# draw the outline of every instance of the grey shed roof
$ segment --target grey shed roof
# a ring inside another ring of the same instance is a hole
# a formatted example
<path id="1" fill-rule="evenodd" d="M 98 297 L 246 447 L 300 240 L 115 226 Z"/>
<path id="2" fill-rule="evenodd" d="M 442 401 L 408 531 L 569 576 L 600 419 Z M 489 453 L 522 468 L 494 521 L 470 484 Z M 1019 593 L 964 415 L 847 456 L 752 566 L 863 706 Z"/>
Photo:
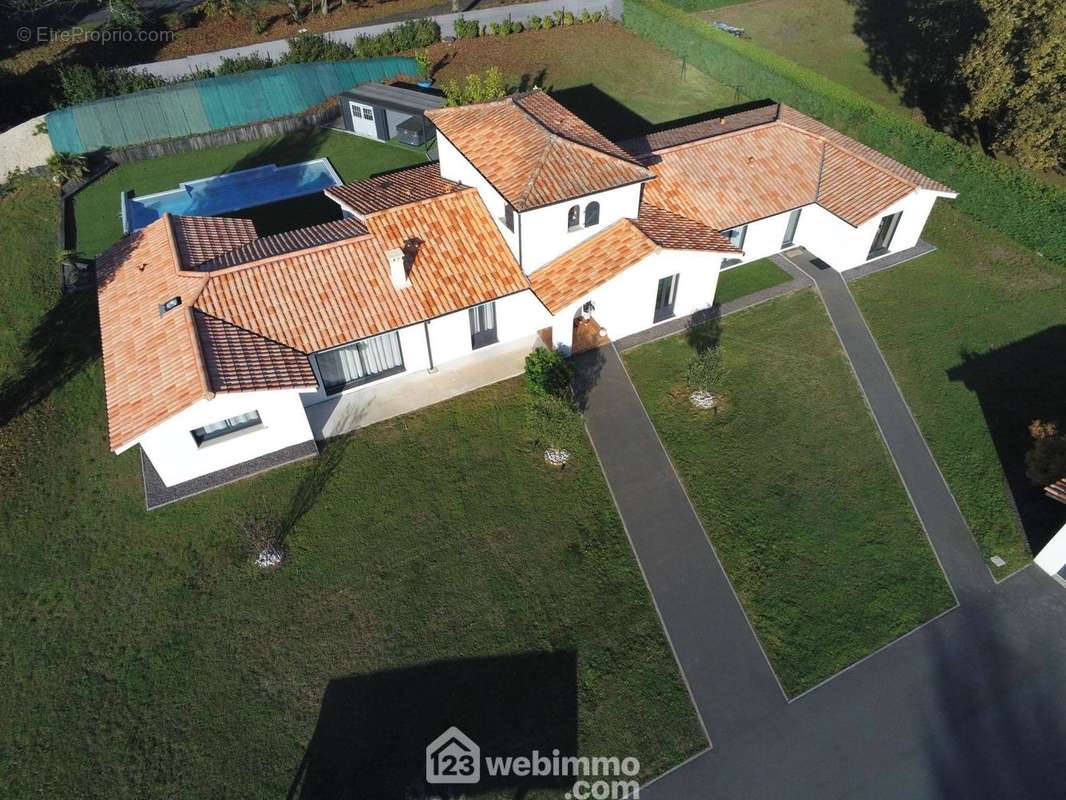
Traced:
<path id="1" fill-rule="evenodd" d="M 443 97 L 428 92 L 392 85 L 369 82 L 357 86 L 349 91 L 340 93 L 343 97 L 370 105 L 403 111 L 412 114 L 422 114 L 425 110 L 443 107 L 445 101 Z"/>

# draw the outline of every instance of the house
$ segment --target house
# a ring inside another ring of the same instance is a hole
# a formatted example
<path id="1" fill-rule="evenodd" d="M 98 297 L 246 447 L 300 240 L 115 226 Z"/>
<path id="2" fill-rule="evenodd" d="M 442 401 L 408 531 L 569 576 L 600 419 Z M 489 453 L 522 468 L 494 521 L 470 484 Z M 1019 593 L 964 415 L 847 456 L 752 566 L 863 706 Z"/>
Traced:
<path id="1" fill-rule="evenodd" d="M 608 336 L 620 337 L 711 306 L 721 270 L 794 246 L 804 246 L 836 269 L 847 269 L 916 243 L 936 197 L 954 197 L 953 191 L 782 105 L 765 106 L 619 143 L 609 141 L 540 90 L 481 105 L 426 110 L 438 133 L 439 161 L 325 190 L 343 211 L 343 220 L 262 238 L 247 220 L 167 215 L 115 245 L 98 259 L 99 297 L 110 446 L 117 454 L 137 445 L 165 486 L 207 481 L 231 467 L 314 445 L 310 421 L 326 403 L 341 403 L 358 418 L 393 381 L 416 399 L 444 378 L 434 370 L 458 362 L 475 371 L 507 347 L 528 353 L 536 336 L 567 354 L 572 349 L 575 326 L 591 315 Z"/>
<path id="2" fill-rule="evenodd" d="M 394 139 L 411 146 L 420 146 L 434 137 L 433 125 L 426 119 L 425 111 L 444 106 L 444 98 L 438 94 L 402 86 L 370 82 L 338 95 L 343 129 L 358 135 L 383 141 Z"/>

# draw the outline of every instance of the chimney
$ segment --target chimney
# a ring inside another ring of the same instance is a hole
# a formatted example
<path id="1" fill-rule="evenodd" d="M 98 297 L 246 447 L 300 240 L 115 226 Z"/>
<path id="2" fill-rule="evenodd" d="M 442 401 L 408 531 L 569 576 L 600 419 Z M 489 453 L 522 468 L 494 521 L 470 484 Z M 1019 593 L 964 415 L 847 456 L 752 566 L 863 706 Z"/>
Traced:
<path id="1" fill-rule="evenodd" d="M 400 289 L 407 288 L 410 284 L 408 277 L 406 265 L 406 257 L 404 251 L 399 248 L 394 248 L 387 251 L 386 255 L 389 265 L 390 277 L 395 288 Z"/>

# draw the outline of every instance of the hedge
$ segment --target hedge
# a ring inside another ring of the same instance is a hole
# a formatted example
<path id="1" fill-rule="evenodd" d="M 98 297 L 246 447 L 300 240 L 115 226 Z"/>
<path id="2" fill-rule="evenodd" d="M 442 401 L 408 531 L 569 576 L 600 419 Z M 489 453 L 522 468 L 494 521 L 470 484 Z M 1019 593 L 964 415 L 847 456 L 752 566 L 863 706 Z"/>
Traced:
<path id="1" fill-rule="evenodd" d="M 980 151 L 935 130 L 899 116 L 852 91 L 804 67 L 716 29 L 708 23 L 659 0 L 624 0 L 624 24 L 644 37 L 682 58 L 711 77 L 735 87 L 750 99 L 765 97 L 786 103 L 957 190 L 960 196 L 954 201 L 958 208 L 1059 264 L 1066 266 L 1066 189 L 1038 181 L 1020 169 L 993 160 Z"/>

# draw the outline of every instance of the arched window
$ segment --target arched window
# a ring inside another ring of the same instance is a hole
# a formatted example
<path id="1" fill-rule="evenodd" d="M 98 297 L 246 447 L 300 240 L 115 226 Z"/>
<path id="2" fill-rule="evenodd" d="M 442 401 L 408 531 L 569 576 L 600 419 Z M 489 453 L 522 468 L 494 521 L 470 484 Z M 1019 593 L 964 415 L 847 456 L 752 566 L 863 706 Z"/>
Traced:
<path id="1" fill-rule="evenodd" d="M 580 207 L 577 205 L 572 205 L 568 211 L 568 230 L 574 230 L 580 227 Z"/>
<path id="2" fill-rule="evenodd" d="M 584 215 L 584 227 L 591 227 L 599 224 L 599 218 L 600 206 L 598 202 L 594 201 L 586 204 Z"/>

